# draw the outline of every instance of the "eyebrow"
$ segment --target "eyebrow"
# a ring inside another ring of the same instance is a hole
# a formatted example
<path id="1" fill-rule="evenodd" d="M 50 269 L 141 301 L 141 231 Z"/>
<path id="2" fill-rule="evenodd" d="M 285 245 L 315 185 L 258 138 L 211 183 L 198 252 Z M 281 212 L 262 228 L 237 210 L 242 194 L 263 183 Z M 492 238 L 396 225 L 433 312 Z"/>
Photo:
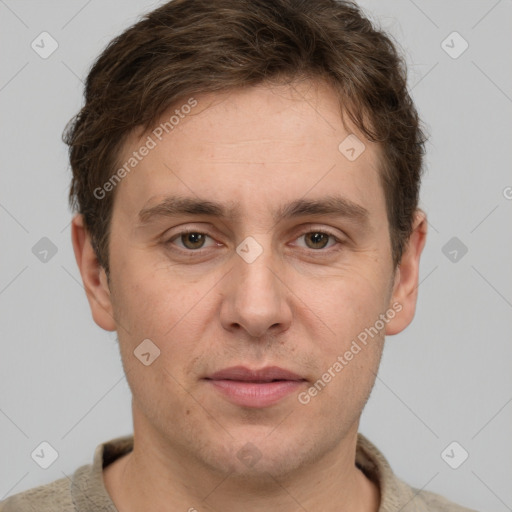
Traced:
<path id="1" fill-rule="evenodd" d="M 204 215 L 224 219 L 233 218 L 240 215 L 240 207 L 236 202 L 230 201 L 225 204 L 195 197 L 173 196 L 168 196 L 156 205 L 143 208 L 139 213 L 140 224 L 144 225 L 159 217 L 169 217 L 183 215 L 193 215 L 197 216 Z M 369 213 L 367 209 L 341 196 L 331 195 L 316 199 L 298 199 L 279 207 L 272 216 L 275 222 L 292 218 L 309 215 L 334 215 L 346 218 L 364 225 L 368 224 L 369 218 Z"/>

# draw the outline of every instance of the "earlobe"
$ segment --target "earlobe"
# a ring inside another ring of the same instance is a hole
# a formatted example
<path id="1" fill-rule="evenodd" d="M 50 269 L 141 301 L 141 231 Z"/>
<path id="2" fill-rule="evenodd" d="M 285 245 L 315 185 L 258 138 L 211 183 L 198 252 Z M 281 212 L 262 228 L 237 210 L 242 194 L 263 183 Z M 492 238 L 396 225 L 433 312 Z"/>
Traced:
<path id="1" fill-rule="evenodd" d="M 104 269 L 100 265 L 92 245 L 90 236 L 84 224 L 83 216 L 79 214 L 73 218 L 72 225 L 72 242 L 76 260 L 81 276 L 91 310 L 93 318 L 97 325 L 108 331 L 116 331 L 116 324 L 113 315 L 113 310 L 109 288 Z"/>
<path id="2" fill-rule="evenodd" d="M 398 314 L 386 325 L 386 335 L 392 335 L 397 334 L 405 329 L 411 322 L 414 317 L 416 306 L 418 290 L 420 257 L 426 242 L 427 228 L 427 222 L 426 215 L 422 210 L 418 209 L 415 214 L 412 233 L 405 248 L 399 265 L 396 271 L 392 295 L 390 302 L 390 307 L 395 303 L 399 303 L 402 308 Z"/>

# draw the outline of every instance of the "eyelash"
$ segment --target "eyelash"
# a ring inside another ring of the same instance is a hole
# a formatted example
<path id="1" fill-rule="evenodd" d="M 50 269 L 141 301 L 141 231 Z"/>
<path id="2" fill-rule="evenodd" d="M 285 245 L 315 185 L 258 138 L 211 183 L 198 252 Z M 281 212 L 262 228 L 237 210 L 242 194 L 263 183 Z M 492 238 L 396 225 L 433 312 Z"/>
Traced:
<path id="1" fill-rule="evenodd" d="M 172 246 L 172 250 L 183 253 L 196 254 L 201 254 L 207 251 L 209 248 L 201 248 L 194 250 L 193 249 L 179 248 L 173 244 L 174 240 L 180 239 L 180 237 L 191 233 L 205 235 L 212 239 L 214 238 L 207 233 L 197 230 L 191 229 L 187 229 L 174 234 L 171 238 L 164 242 L 164 246 Z M 327 248 L 315 249 L 306 248 L 302 247 L 303 250 L 313 253 L 327 253 L 333 251 L 339 250 L 339 246 L 343 245 L 343 241 L 337 238 L 335 234 L 323 229 L 310 229 L 300 234 L 296 239 L 300 238 L 308 234 L 315 233 L 326 235 L 335 241 L 336 243 Z"/>

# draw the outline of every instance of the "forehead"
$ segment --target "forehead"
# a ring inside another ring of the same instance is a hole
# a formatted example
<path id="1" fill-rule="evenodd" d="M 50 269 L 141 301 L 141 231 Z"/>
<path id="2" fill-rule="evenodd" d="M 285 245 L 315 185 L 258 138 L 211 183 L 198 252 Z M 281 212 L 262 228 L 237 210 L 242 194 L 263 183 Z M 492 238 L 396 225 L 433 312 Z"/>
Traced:
<path id="1" fill-rule="evenodd" d="M 283 86 L 260 86 L 194 96 L 195 106 L 191 109 L 181 107 L 192 104 L 189 97 L 177 103 L 162 116 L 153 129 L 142 135 L 135 133 L 128 137 L 120 156 L 120 166 L 127 162 L 144 145 L 152 146 L 119 184 L 114 209 L 119 208 L 132 215 L 149 206 L 162 196 L 180 194 L 239 204 L 241 208 L 254 209 L 256 200 L 261 211 L 278 202 L 285 203 L 307 196 L 312 199 L 327 194 L 340 193 L 370 211 L 385 205 L 379 178 L 381 150 L 377 144 L 369 142 L 347 119 L 342 120 L 339 100 L 334 91 L 322 82 L 302 82 Z"/>

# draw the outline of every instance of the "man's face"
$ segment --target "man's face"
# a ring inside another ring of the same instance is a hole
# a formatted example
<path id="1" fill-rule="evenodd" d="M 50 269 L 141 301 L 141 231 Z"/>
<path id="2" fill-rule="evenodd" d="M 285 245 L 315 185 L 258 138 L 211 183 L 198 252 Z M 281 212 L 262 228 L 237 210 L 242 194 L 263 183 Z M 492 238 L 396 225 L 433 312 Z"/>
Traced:
<path id="1" fill-rule="evenodd" d="M 152 135 L 157 144 L 117 186 L 111 228 L 110 253 L 110 297 L 118 331 L 122 359 L 133 394 L 133 410 L 136 433 L 152 438 L 162 450 L 173 451 L 224 472 L 269 472 L 278 476 L 341 449 L 342 441 L 356 435 L 359 417 L 372 387 L 380 358 L 385 328 L 359 345 L 361 349 L 337 371 L 332 369 L 362 331 L 375 326 L 379 317 L 392 307 L 394 278 L 384 193 L 379 178 L 380 149 L 355 132 L 367 148 L 353 161 L 353 151 L 340 151 L 339 146 L 351 132 L 343 127 L 336 97 L 325 85 L 308 83 L 291 86 L 249 88 L 227 94 L 196 96 L 197 107 L 160 141 Z M 253 370 L 273 366 L 295 373 L 299 379 L 285 384 L 239 383 L 211 379 L 214 373 L 237 365 Z M 174 212 L 153 208 L 172 196 L 220 204 L 225 214 Z M 358 208 L 321 213 L 314 209 L 284 210 L 296 201 L 327 203 L 327 199 L 341 199 Z M 147 338 L 160 350 L 160 355 L 147 367 L 133 352 Z M 129 138 L 120 157 L 121 165 L 147 141 L 148 134 Z M 307 391 L 322 378 L 325 384 L 316 394 Z M 321 377 L 331 368 L 331 379 Z M 248 450 L 249 464 L 241 455 Z"/>

